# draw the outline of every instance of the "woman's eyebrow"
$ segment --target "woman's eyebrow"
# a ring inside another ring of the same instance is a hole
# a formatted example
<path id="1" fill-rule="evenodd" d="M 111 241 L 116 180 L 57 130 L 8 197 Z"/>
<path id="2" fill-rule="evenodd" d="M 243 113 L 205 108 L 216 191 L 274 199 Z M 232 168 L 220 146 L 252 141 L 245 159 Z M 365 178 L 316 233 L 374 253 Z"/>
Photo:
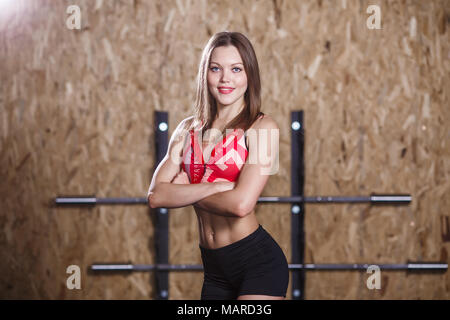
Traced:
<path id="1" fill-rule="evenodd" d="M 239 64 L 243 65 L 244 64 L 240 62 L 236 62 L 236 63 L 231 64 L 231 66 Z M 213 63 L 219 65 L 220 67 L 220 64 L 216 62 L 212 61 L 211 60 L 211 65 Z"/>

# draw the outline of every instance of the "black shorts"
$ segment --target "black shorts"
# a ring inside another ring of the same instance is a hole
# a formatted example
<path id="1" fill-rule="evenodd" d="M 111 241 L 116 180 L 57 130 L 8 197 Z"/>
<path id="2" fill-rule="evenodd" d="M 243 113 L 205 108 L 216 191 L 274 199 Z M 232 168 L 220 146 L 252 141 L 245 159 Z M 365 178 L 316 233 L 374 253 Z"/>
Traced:
<path id="1" fill-rule="evenodd" d="M 204 281 L 201 296 L 201 300 L 227 300 L 236 299 L 241 295 L 258 295 L 281 296 L 285 298 L 289 280 L 289 273 L 287 260 L 282 250 L 276 242 L 264 228 L 260 225 L 256 231 L 244 238 L 227 246 L 216 249 L 208 249 L 200 246 L 202 260 L 204 268 Z"/>

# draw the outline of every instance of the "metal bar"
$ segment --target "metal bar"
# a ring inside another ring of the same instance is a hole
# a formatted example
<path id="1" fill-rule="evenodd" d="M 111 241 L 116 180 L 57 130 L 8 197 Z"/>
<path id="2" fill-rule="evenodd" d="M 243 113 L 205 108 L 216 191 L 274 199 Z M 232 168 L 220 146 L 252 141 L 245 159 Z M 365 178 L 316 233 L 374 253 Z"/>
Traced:
<path id="1" fill-rule="evenodd" d="M 409 195 L 380 195 L 372 194 L 370 198 L 372 198 L 370 200 L 372 204 L 409 204 L 413 198 Z"/>
<path id="2" fill-rule="evenodd" d="M 259 203 L 300 203 L 298 202 L 311 203 L 327 204 L 336 203 L 369 203 L 373 205 L 387 204 L 392 205 L 408 205 L 412 200 L 411 195 L 406 194 L 378 195 L 374 194 L 370 196 L 320 196 L 304 197 L 300 196 L 280 197 L 276 196 L 272 197 L 260 197 L 258 200 Z M 117 204 L 143 204 L 148 205 L 148 201 L 147 198 L 140 198 L 136 197 L 132 198 L 97 198 L 94 196 L 63 196 L 55 198 L 55 204 L 60 205 L 84 205 Z"/>
<path id="3" fill-rule="evenodd" d="M 361 270 L 366 271 L 371 266 L 377 266 L 381 270 L 424 270 L 433 271 L 439 270 L 446 271 L 448 268 L 448 264 L 444 263 L 419 263 L 397 264 L 372 264 L 309 264 L 301 265 L 293 264 L 289 267 L 294 269 L 301 268 L 309 270 L 322 270 L 326 271 L 339 270 Z"/>
<path id="4" fill-rule="evenodd" d="M 291 241 L 292 251 L 291 262 L 301 265 L 304 261 L 305 236 L 304 223 L 304 214 L 305 216 L 303 196 L 304 198 L 304 177 L 305 173 L 304 160 L 304 130 L 303 111 L 293 111 L 291 114 L 291 192 L 292 196 L 290 200 L 297 200 L 291 202 Z M 292 296 L 294 300 L 300 300 L 305 298 L 304 292 L 305 284 L 305 271 L 302 267 L 294 271 L 291 276 L 292 289 Z"/>
<path id="5" fill-rule="evenodd" d="M 184 264 L 176 265 L 164 264 L 148 265 L 140 264 L 136 265 L 128 264 L 93 264 L 90 269 L 93 271 L 153 271 L 157 270 L 162 271 L 162 270 L 167 271 L 184 271 L 182 270 L 193 271 L 197 270 L 199 271 L 203 271 L 203 265 L 192 265 Z"/>
<path id="6" fill-rule="evenodd" d="M 156 255 L 155 260 L 157 264 L 168 264 L 169 254 L 169 216 L 167 208 L 157 208 L 155 211 L 155 243 Z M 168 145 L 168 112 L 155 112 L 155 121 L 156 163 L 158 166 L 167 153 Z M 168 278 L 169 276 L 168 272 L 163 269 L 158 269 L 155 274 L 156 280 L 156 299 L 165 300 L 169 299 L 169 282 Z"/>
<path id="7" fill-rule="evenodd" d="M 433 263 L 421 262 L 419 263 L 391 264 L 370 264 L 366 263 L 362 264 L 300 264 L 289 264 L 289 269 L 292 270 L 319 271 L 359 271 L 367 271 L 368 267 L 374 265 L 379 267 L 382 270 L 395 270 L 422 271 L 448 271 L 448 264 L 439 262 Z M 119 263 L 115 264 L 94 264 L 89 268 L 93 271 L 163 271 L 203 271 L 203 266 L 194 264 L 180 264 L 176 265 L 166 264 L 147 265 L 143 264 L 139 264 L 135 265 L 127 263 Z"/>
<path id="8" fill-rule="evenodd" d="M 369 196 L 318 196 L 304 197 L 300 196 L 282 197 L 260 197 L 257 202 L 284 203 L 295 203 L 299 202 L 310 203 L 320 203 L 324 204 L 329 203 L 369 203 L 374 205 L 379 204 L 393 204 L 391 205 L 400 204 L 409 204 L 412 200 L 411 195 L 407 194 L 393 194 L 391 195 L 385 194 L 383 195 L 373 194 Z"/>

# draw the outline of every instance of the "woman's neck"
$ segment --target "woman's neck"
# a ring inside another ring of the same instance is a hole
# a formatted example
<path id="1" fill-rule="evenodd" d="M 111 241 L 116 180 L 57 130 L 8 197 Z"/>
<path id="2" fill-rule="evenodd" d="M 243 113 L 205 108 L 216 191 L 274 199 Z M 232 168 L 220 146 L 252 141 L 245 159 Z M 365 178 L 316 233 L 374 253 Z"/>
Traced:
<path id="1" fill-rule="evenodd" d="M 230 121 L 238 115 L 243 109 L 245 105 L 244 101 L 239 103 L 240 104 L 235 103 L 237 104 L 227 106 L 223 106 L 218 104 L 218 110 L 216 118 L 216 120 L 224 125 Z"/>

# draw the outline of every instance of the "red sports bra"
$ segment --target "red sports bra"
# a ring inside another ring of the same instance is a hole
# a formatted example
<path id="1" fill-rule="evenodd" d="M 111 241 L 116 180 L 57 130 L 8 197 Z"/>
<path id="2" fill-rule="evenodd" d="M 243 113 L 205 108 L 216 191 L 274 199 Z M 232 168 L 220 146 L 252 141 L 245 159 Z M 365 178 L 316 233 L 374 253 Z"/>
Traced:
<path id="1" fill-rule="evenodd" d="M 183 151 L 182 162 L 181 164 L 182 168 L 187 174 L 192 184 L 204 182 L 212 182 L 225 179 L 232 182 L 238 179 L 241 169 L 245 163 L 248 155 L 248 151 L 246 145 L 244 131 L 241 129 L 236 129 L 231 132 L 227 132 L 224 138 L 216 144 L 212 150 L 208 162 L 204 162 L 202 141 L 199 141 L 199 136 L 201 139 L 201 130 L 190 130 L 190 142 Z"/>

